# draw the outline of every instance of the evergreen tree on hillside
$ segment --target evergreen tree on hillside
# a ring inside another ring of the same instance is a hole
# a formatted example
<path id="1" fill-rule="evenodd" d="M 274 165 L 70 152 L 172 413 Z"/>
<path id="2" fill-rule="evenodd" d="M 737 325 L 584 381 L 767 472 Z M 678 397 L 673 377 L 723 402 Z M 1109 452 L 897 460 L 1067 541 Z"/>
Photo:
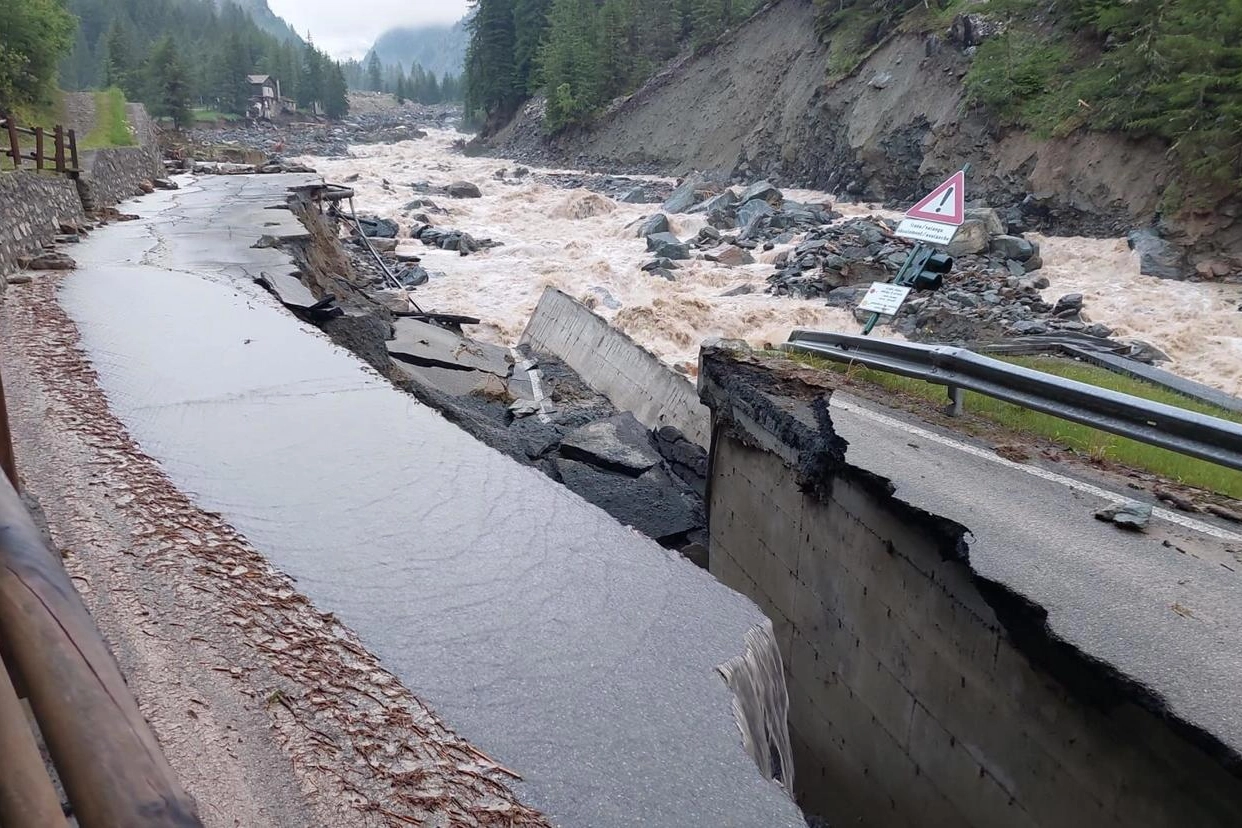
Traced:
<path id="1" fill-rule="evenodd" d="M 314 104 L 324 102 L 325 91 L 324 57 L 309 40 L 303 50 L 302 61 L 299 74 L 297 103 L 301 107 L 308 110 L 312 109 Z"/>
<path id="2" fill-rule="evenodd" d="M 397 74 L 397 79 L 395 85 L 395 96 L 398 104 L 403 105 L 406 101 L 407 96 L 406 85 L 406 79 L 404 73 L 398 65 Z"/>
<path id="3" fill-rule="evenodd" d="M 515 82 L 515 31 L 511 0 L 476 0 L 475 13 L 469 24 L 471 40 L 466 59 L 465 103 L 468 118 L 478 114 L 494 114 L 505 118 L 513 113 L 525 96 Z"/>
<path id="4" fill-rule="evenodd" d="M 378 92 L 384 91 L 383 74 L 382 66 L 377 54 L 372 51 L 367 69 L 368 87 L 369 91 Z"/>
<path id="5" fill-rule="evenodd" d="M 108 87 L 117 87 L 125 91 L 127 96 L 134 97 L 138 91 L 137 78 L 138 62 L 134 54 L 134 50 L 122 21 L 118 19 L 113 21 L 107 35 L 105 49 L 103 86 Z"/>
<path id="6" fill-rule="evenodd" d="M 593 0 L 554 0 L 549 17 L 549 31 L 540 55 L 540 69 L 548 91 L 547 121 L 550 129 L 558 129 L 566 125 L 583 121 L 592 114 L 603 97 L 602 89 L 605 82 L 603 71 L 608 62 L 601 59 L 599 44 L 599 12 Z"/>
<path id="7" fill-rule="evenodd" d="M 171 118 L 177 127 L 183 129 L 191 125 L 193 121 L 190 105 L 190 88 L 185 69 L 181 62 L 175 41 L 169 36 L 157 44 L 146 67 L 149 93 L 147 99 L 150 103 L 153 116 Z"/>
<path id="8" fill-rule="evenodd" d="M 336 119 L 341 118 L 348 114 L 349 108 L 347 93 L 348 89 L 342 69 L 339 63 L 329 60 L 326 55 L 319 54 L 324 63 L 324 87 L 323 100 L 324 112 L 328 117 Z"/>
<path id="9" fill-rule="evenodd" d="M 542 84 L 538 74 L 538 57 L 540 48 L 547 25 L 547 19 L 551 6 L 551 0 L 513 0 L 513 22 L 514 34 L 513 57 L 514 86 L 525 94 L 533 93 Z"/>

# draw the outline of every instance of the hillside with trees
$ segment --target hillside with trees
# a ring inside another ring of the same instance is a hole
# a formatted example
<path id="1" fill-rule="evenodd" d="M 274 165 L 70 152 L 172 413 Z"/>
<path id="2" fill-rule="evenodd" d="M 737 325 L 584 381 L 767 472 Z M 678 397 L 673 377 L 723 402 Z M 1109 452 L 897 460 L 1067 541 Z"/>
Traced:
<path id="1" fill-rule="evenodd" d="M 613 98 L 632 92 L 656 70 L 684 48 L 702 48 L 730 27 L 746 20 L 761 4 L 760 0 L 501 0 L 478 0 L 473 18 L 468 23 L 471 38 L 466 61 L 465 99 L 468 113 L 474 120 L 494 125 L 504 122 L 532 95 L 542 93 L 548 98 L 547 128 L 554 131 L 572 124 L 586 123 Z"/>
<path id="2" fill-rule="evenodd" d="M 246 76 L 257 73 L 272 74 L 281 80 L 283 94 L 307 108 L 318 102 L 329 117 L 340 117 L 348 111 L 345 80 L 340 65 L 312 45 L 290 37 L 279 37 L 261 28 L 247 11 L 230 1 L 217 7 L 216 0 L 10 0 L 0 38 L 0 108 L 45 105 L 51 101 L 57 84 L 68 90 L 120 88 L 130 100 L 146 103 L 154 114 L 186 125 L 193 105 L 242 116 L 247 113 L 251 91 Z"/>
<path id="3" fill-rule="evenodd" d="M 462 75 L 469 38 L 467 18 L 449 26 L 422 26 L 393 28 L 381 34 L 363 61 L 364 66 L 374 54 L 385 65 L 402 65 L 407 67 L 416 64 L 429 73 L 442 77 L 447 75 L 458 76 Z"/>
<path id="4" fill-rule="evenodd" d="M 381 92 L 392 94 L 402 103 L 408 100 L 424 104 L 456 103 L 462 101 L 462 81 L 460 75 L 448 74 L 438 76 L 417 63 L 411 64 L 408 73 L 402 63 L 384 63 L 373 49 L 365 61 L 360 62 L 352 60 L 342 63 L 342 70 L 349 89 L 357 91 Z"/>

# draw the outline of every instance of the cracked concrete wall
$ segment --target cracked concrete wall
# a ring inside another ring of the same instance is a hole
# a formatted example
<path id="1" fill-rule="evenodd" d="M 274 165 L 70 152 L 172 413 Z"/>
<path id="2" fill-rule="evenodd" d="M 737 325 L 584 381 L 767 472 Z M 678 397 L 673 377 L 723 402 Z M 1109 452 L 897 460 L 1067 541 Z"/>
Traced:
<path id="1" fill-rule="evenodd" d="M 554 355 L 571 367 L 592 389 L 608 398 L 619 410 L 632 412 L 642 424 L 651 429 L 669 426 L 676 428 L 692 442 L 706 449 L 710 435 L 709 413 L 699 400 L 693 384 L 670 369 L 649 352 L 580 303 L 558 290 L 548 287 L 524 331 L 521 342 L 536 351 Z"/>
<path id="2" fill-rule="evenodd" d="M 1206 826 L 1242 824 L 1242 782 L 1148 711 L 1116 697 L 1084 698 L 1032 664 L 1014 643 L 966 563 L 943 554 L 953 540 L 844 466 L 810 492 L 771 432 L 752 435 L 734 424 L 718 427 L 711 455 L 709 506 L 712 574 L 755 601 L 773 621 L 787 669 L 795 765 L 802 804 L 835 824 L 886 826 Z"/>

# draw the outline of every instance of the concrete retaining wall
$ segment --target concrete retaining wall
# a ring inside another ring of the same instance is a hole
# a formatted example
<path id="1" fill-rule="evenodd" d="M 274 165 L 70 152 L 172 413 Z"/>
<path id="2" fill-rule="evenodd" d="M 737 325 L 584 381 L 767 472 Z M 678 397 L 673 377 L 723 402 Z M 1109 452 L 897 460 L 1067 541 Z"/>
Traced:
<path id="1" fill-rule="evenodd" d="M 16 269 L 18 257 L 39 251 L 42 245 L 58 233 L 60 223 L 79 225 L 85 222 L 83 208 L 73 181 L 66 177 L 50 173 L 37 173 L 32 170 L 0 174 L 0 275 Z M 0 278 L 0 292 L 4 291 L 4 281 Z"/>
<path id="2" fill-rule="evenodd" d="M 523 334 L 522 343 L 537 351 L 552 354 L 565 362 L 593 389 L 606 397 L 620 410 L 629 411 L 648 428 L 675 427 L 698 446 L 707 447 L 710 437 L 710 415 L 700 401 L 693 384 L 667 367 L 653 355 L 584 306 L 561 291 L 549 287 L 542 297 Z"/>
<path id="3" fill-rule="evenodd" d="M 964 561 L 945 556 L 948 531 L 888 495 L 887 490 L 839 457 L 809 464 L 801 446 L 791 444 L 786 435 L 817 419 L 804 401 L 782 399 L 762 417 L 731 418 L 726 393 L 711 401 L 716 420 L 709 477 L 710 569 L 720 581 L 753 599 L 773 621 L 787 669 L 795 766 L 803 805 L 837 825 L 890 826 L 1221 826 L 1242 824 L 1242 781 L 1161 718 L 1121 697 L 1071 689 L 1031 662 L 994 611 L 997 599 Z M 816 483 L 808 485 L 808 468 L 818 470 Z M 704 388 L 712 384 L 704 367 Z"/>

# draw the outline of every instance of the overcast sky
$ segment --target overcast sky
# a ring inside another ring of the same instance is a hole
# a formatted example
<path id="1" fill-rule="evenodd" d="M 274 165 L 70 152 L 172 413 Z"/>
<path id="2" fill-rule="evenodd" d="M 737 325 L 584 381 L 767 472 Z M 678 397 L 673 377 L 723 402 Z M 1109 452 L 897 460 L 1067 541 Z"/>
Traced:
<path id="1" fill-rule="evenodd" d="M 289 23 L 303 36 L 309 31 L 317 46 L 338 58 L 361 58 L 381 33 L 392 27 L 426 24 L 452 23 L 464 16 L 468 7 L 468 0 L 339 0 L 268 0 L 270 8 Z"/>

